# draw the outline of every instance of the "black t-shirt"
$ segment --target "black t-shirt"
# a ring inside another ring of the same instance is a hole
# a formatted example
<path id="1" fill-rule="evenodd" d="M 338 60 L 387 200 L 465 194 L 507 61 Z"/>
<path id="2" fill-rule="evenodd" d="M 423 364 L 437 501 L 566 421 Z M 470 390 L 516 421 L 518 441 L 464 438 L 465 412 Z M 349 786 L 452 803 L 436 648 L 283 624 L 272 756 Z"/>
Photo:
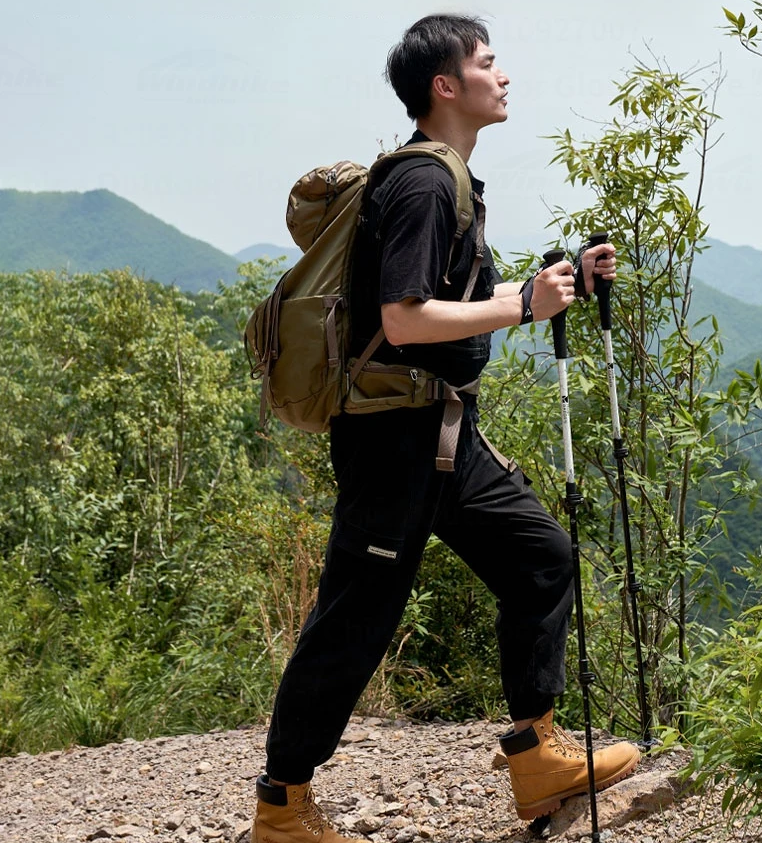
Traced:
<path id="1" fill-rule="evenodd" d="M 447 272 L 456 229 L 456 189 L 450 172 L 433 160 L 424 157 L 403 160 L 395 165 L 379 185 L 370 187 L 355 245 L 350 290 L 350 304 L 353 354 L 360 355 L 381 325 L 380 305 L 410 298 L 426 301 L 432 298 L 455 301 L 462 299 L 473 262 L 476 247 L 475 222 L 455 246 Z M 377 361 L 421 367 L 458 388 L 475 379 L 489 360 L 491 335 L 487 333 L 451 342 L 393 347 L 386 340 L 373 356 Z M 490 252 L 487 248 L 471 300 L 484 300 L 493 296 L 494 284 L 499 280 Z M 485 185 L 472 176 L 472 189 L 481 196 Z M 428 140 L 421 132 L 415 132 L 410 142 Z"/>

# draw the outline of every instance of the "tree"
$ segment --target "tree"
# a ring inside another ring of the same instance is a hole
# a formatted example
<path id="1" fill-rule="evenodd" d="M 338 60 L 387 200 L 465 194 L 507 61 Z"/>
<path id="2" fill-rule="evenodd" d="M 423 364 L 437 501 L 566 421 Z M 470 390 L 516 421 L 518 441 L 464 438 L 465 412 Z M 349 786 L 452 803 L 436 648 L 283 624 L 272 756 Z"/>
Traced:
<path id="1" fill-rule="evenodd" d="M 628 494 L 637 572 L 644 587 L 640 600 L 640 627 L 644 630 L 652 706 L 661 724 L 690 726 L 679 714 L 693 698 L 692 672 L 706 636 L 700 625 L 691 624 L 691 606 L 705 592 L 712 538 L 723 528 L 723 513 L 734 500 L 754 497 L 757 488 L 743 467 L 727 472 L 725 463 L 740 450 L 736 431 L 727 423 L 741 416 L 750 421 L 761 406 L 755 376 L 737 379 L 726 393 L 711 391 L 721 351 L 720 327 L 715 320 L 691 320 L 692 265 L 708 229 L 701 217 L 703 180 L 712 143 L 713 101 L 719 78 L 703 83 L 697 78 L 709 68 L 678 74 L 658 60 L 653 68 L 640 62 L 618 86 L 611 104 L 619 113 L 604 124 L 595 140 L 577 140 L 567 131 L 555 136 L 555 162 L 565 166 L 569 182 L 589 190 L 590 206 L 573 214 L 557 208 L 553 222 L 564 241 L 581 242 L 597 229 L 606 228 L 618 251 L 618 279 L 613 289 L 614 339 L 623 427 L 629 447 Z M 608 400 L 596 308 L 591 306 L 569 310 L 569 338 L 578 355 L 570 376 L 577 474 L 588 507 L 581 519 L 586 556 L 590 563 L 586 612 L 599 681 L 594 702 L 610 726 L 619 720 L 637 734 L 637 705 L 632 691 L 633 663 L 627 641 L 633 624 L 626 595 L 622 588 L 624 562 L 617 493 L 613 474 Z M 560 434 L 547 412 L 558 393 L 541 346 L 516 344 L 496 370 L 503 378 L 494 407 L 507 402 L 508 422 L 493 414 L 489 423 L 532 476 L 542 476 L 544 488 L 559 488 Z M 697 160 L 692 197 L 687 192 L 686 157 Z M 711 477 L 715 497 L 699 496 Z M 559 497 L 547 501 L 563 521 Z M 532 401 L 523 400 L 531 387 Z"/>
<path id="2" fill-rule="evenodd" d="M 4 596 L 0 609 L 0 751 L 50 748 L 71 742 L 98 743 L 128 734 L 147 735 L 158 729 L 203 729 L 262 705 L 272 686 L 267 664 L 257 668 L 250 654 L 264 648 L 262 625 L 254 621 L 268 556 L 253 561 L 230 542 L 229 516 L 244 504 L 251 508 L 274 490 L 276 474 L 246 425 L 255 415 L 256 398 L 239 361 L 208 344 L 209 320 L 191 318 L 192 303 L 177 290 L 146 282 L 124 270 L 94 275 L 56 275 L 51 272 L 1 276 L 0 327 L 0 588 Z"/>

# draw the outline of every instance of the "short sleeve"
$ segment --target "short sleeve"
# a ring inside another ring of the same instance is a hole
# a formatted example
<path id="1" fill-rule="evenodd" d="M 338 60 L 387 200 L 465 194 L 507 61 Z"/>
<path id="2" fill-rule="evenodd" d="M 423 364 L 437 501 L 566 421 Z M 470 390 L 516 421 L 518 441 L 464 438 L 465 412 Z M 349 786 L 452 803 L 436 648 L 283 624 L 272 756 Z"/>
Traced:
<path id="1" fill-rule="evenodd" d="M 379 233 L 381 241 L 379 303 L 386 304 L 413 298 L 425 301 L 435 297 L 447 271 L 456 228 L 456 208 L 455 187 L 450 174 L 434 161 L 415 161 L 392 172 L 379 190 L 374 193 L 373 200 L 378 205 Z"/>

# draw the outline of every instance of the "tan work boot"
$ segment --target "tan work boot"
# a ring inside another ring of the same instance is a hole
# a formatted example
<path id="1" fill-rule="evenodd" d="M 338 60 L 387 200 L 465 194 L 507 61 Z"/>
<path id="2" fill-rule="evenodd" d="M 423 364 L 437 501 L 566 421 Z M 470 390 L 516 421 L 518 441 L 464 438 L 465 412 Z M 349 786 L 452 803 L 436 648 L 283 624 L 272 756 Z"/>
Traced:
<path id="1" fill-rule="evenodd" d="M 277 786 L 269 784 L 268 777 L 260 776 L 257 781 L 256 786 L 258 801 L 251 837 L 252 843 L 367 843 L 355 838 L 347 838 L 340 835 L 333 829 L 321 808 L 316 804 L 310 782 L 296 785 Z"/>
<path id="2" fill-rule="evenodd" d="M 501 747 L 507 757 L 518 818 L 529 820 L 551 813 L 561 807 L 561 800 L 573 795 L 589 792 L 586 749 L 560 728 L 553 726 L 553 709 L 520 733 L 510 732 L 499 739 Z M 624 741 L 594 752 L 593 761 L 596 790 L 601 790 L 621 780 L 634 770 L 640 760 L 640 752 L 634 744 Z"/>

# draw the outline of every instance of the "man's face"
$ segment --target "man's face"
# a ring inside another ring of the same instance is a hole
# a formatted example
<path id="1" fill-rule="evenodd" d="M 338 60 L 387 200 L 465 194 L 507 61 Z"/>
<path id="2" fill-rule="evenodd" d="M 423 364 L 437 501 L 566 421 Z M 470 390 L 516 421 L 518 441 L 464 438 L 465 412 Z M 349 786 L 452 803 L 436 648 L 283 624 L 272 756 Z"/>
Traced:
<path id="1" fill-rule="evenodd" d="M 459 113 L 477 130 L 493 123 L 503 122 L 507 119 L 506 102 L 506 89 L 510 80 L 495 63 L 495 55 L 489 46 L 479 41 L 473 53 L 462 62 L 462 81 L 455 80 L 458 93 L 457 102 Z"/>

